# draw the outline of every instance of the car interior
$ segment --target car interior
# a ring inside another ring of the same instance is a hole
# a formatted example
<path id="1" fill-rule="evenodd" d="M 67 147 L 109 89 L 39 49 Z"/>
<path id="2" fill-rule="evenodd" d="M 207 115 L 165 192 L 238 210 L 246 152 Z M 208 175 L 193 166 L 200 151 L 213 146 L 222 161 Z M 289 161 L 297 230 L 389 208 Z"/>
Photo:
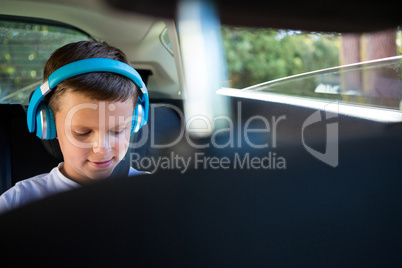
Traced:
<path id="1" fill-rule="evenodd" d="M 397 73 L 396 96 L 385 100 L 397 102 L 392 109 L 384 108 L 383 103 L 363 107 L 358 116 L 344 107 L 361 108 L 357 104 L 345 105 L 336 101 L 316 102 L 314 106 L 300 96 L 276 101 L 275 83 L 261 84 L 258 88 L 230 89 L 228 85 L 214 83 L 226 72 L 219 55 L 220 41 L 208 30 L 221 25 L 290 29 L 317 32 L 362 33 L 400 27 L 402 20 L 400 13 L 391 1 L 373 4 L 342 1 L 334 5 L 314 1 L 295 3 L 250 1 L 235 3 L 224 0 L 205 1 L 161 0 L 134 1 L 112 0 L 71 1 L 53 0 L 1 0 L 0 20 L 9 23 L 0 25 L 3 50 L 10 38 L 31 25 L 44 25 L 46 34 L 35 50 L 48 49 L 47 55 L 64 42 L 82 39 L 102 40 L 123 50 L 148 87 L 151 103 L 148 124 L 131 138 L 129 150 L 110 178 L 75 190 L 54 195 L 0 215 L 1 238 L 5 241 L 1 256 L 5 267 L 13 265 L 159 267 L 324 267 L 397 267 L 401 265 L 402 211 L 401 149 L 402 145 L 402 92 L 400 56 L 392 59 L 400 65 L 389 67 Z M 25 86 L 17 86 L 13 94 L 0 88 L 0 194 L 19 181 L 48 171 L 63 160 L 57 140 L 43 141 L 27 130 L 26 111 L 30 95 L 41 82 L 39 70 Z M 20 66 L 32 56 L 26 46 L 17 46 L 15 54 L 21 55 Z M 130 166 L 152 173 L 128 178 L 125 174 Z M 297 76 L 285 81 L 293 88 L 302 87 L 305 76 Z M 206 124 L 212 115 L 212 126 L 191 124 L 193 117 Z M 62 39 L 53 27 L 60 27 L 69 39 Z M 200 42 L 206 42 L 205 51 L 197 50 Z M 28 45 L 35 37 L 29 36 L 24 42 Z M 16 72 L 12 78 L 25 74 Z M 6 56 L 0 60 L 6 66 Z M 43 68 L 44 58 L 37 69 Z"/>

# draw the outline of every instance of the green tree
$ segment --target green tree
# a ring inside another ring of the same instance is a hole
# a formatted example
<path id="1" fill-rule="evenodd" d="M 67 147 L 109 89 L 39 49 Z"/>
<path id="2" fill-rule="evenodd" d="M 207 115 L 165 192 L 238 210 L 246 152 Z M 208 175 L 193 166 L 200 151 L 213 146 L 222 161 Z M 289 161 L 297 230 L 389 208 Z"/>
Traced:
<path id="1" fill-rule="evenodd" d="M 222 33 L 227 60 L 230 82 L 230 86 L 236 88 L 242 88 L 275 79 L 301 73 L 335 66 L 339 66 L 339 37 L 337 34 L 305 33 L 281 30 L 248 28 L 222 27 Z"/>

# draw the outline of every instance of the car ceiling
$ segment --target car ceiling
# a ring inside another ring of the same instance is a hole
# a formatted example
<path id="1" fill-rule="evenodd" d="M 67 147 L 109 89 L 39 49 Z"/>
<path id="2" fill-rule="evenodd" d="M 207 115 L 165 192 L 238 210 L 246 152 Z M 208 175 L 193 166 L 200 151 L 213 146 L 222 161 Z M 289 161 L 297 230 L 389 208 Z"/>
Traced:
<path id="1" fill-rule="evenodd" d="M 98 41 L 105 41 L 109 44 L 119 48 L 124 51 L 134 68 L 152 71 L 152 77 L 148 79 L 150 95 L 151 99 L 160 97 L 167 98 L 180 99 L 180 88 L 177 76 L 177 72 L 174 67 L 174 59 L 170 53 L 161 45 L 160 46 L 150 45 L 150 43 L 159 38 L 159 35 L 169 20 L 159 18 L 140 14 L 135 14 L 112 8 L 102 0 L 71 0 L 67 1 L 63 0 L 1 0 L 1 4 L 0 15 L 32 18 L 53 21 L 57 24 L 63 23 L 77 28 L 85 32 Z"/>
<path id="2" fill-rule="evenodd" d="M 311 31 L 340 32 L 359 32 L 372 31 L 395 27 L 401 25 L 402 19 L 399 9 L 396 6 L 397 2 L 389 0 L 378 2 L 347 1 L 343 0 L 330 3 L 323 1 L 269 1 L 253 0 L 234 2 L 230 0 L 214 0 L 222 24 L 241 26 L 247 26 L 281 28 Z M 116 9 L 169 18 L 175 18 L 177 4 L 181 0 L 139 0 L 135 1 L 117 0 L 104 0 Z"/>
<path id="3" fill-rule="evenodd" d="M 103 1 L 95 0 L 84 0 L 86 1 L 72 0 L 67 1 L 61 0 L 7 0 L 1 1 L 1 13 L 9 15 L 20 16 L 25 16 L 50 20 L 61 22 L 74 26 L 88 33 L 97 40 L 106 40 L 111 43 L 116 44 L 135 44 L 143 39 L 153 24 L 155 19 L 147 16 L 136 15 L 136 16 L 112 9 L 104 4 Z M 101 22 L 102 27 L 98 27 Z"/>

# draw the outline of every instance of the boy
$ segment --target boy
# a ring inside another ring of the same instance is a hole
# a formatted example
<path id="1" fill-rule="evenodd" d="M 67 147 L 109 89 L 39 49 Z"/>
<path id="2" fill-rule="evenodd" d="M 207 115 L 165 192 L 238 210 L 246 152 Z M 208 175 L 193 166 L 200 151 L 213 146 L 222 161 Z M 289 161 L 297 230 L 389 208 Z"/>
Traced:
<path id="1" fill-rule="evenodd" d="M 43 97 L 43 101 L 50 110 L 48 117 L 53 115 L 56 134 L 63 156 L 64 161 L 48 173 L 39 175 L 19 182 L 0 197 L 0 213 L 53 194 L 72 189 L 91 182 L 108 178 L 127 152 L 133 125 L 132 120 L 138 99 L 139 87 L 133 80 L 115 73 L 106 71 L 95 71 L 77 75 L 61 81 Z M 48 81 L 51 74 L 67 64 L 87 59 L 102 58 L 99 60 L 110 59 L 130 65 L 123 52 L 104 43 L 92 41 L 82 41 L 75 43 L 68 44 L 58 49 L 51 55 L 44 68 L 44 81 Z M 129 176 L 142 173 L 130 167 Z M 32 105 L 34 95 L 29 103 Z M 28 127 L 30 127 L 28 110 Z"/>

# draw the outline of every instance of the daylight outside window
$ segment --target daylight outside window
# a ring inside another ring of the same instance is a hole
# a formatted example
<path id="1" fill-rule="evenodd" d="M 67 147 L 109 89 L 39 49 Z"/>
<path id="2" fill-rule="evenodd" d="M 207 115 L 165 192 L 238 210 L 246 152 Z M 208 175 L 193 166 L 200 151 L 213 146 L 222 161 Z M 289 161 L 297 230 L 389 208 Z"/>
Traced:
<path id="1" fill-rule="evenodd" d="M 305 32 L 290 30 L 282 30 L 258 28 L 241 28 L 229 26 L 222 26 L 222 34 L 227 61 L 230 87 L 239 89 L 276 79 L 303 73 L 320 70 L 327 68 L 393 56 L 402 55 L 402 33 L 400 29 L 395 29 L 379 32 L 356 34 L 352 33 L 346 34 L 334 33 Z"/>
<path id="2" fill-rule="evenodd" d="M 46 61 L 54 50 L 68 43 L 78 41 L 91 39 L 88 35 L 71 27 L 55 23 L 42 21 L 36 21 L 30 22 L 25 19 L 26 22 L 17 21 L 12 17 L 0 17 L 0 103 L 17 103 L 28 104 L 30 94 L 41 84 L 43 76 L 43 68 Z"/>
<path id="3" fill-rule="evenodd" d="M 400 28 L 368 33 L 308 33 L 299 31 L 287 30 L 241 28 L 222 26 L 222 33 L 227 61 L 229 77 L 229 86 L 233 91 L 218 91 L 222 94 L 243 97 L 249 97 L 269 101 L 278 101 L 291 104 L 301 103 L 306 106 L 306 100 L 314 100 L 340 103 L 380 109 L 392 110 L 397 112 L 402 109 L 401 97 L 402 93 L 401 69 L 402 59 L 402 34 Z M 235 89 L 242 89 L 238 94 Z M 301 100 L 296 102 L 295 97 Z"/>

